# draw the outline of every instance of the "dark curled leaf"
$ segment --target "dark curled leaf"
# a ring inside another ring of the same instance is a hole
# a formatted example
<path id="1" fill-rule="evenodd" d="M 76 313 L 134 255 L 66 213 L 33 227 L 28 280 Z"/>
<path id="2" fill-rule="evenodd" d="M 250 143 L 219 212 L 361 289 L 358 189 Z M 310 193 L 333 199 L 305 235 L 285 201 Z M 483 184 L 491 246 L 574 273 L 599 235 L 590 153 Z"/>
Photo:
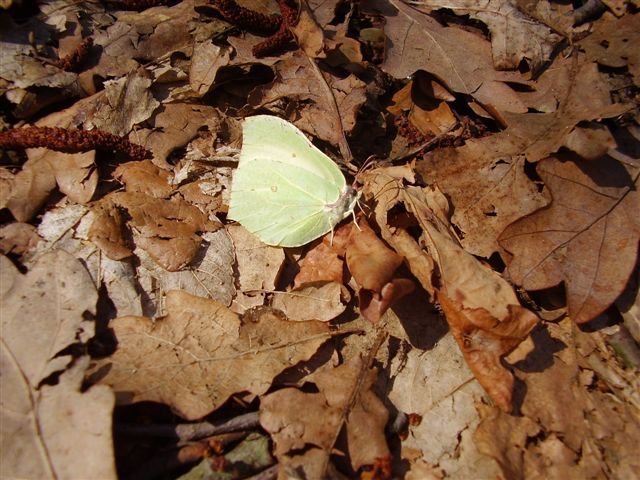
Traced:
<path id="1" fill-rule="evenodd" d="M 217 8 L 225 19 L 230 23 L 237 27 L 254 33 L 270 35 L 278 31 L 281 26 L 282 21 L 282 17 L 275 15 L 266 15 L 240 6 L 233 0 L 213 0 L 212 2 Z"/>
<path id="2" fill-rule="evenodd" d="M 93 45 L 93 39 L 90 37 L 86 37 L 72 53 L 54 63 L 55 65 L 61 69 L 67 71 L 79 71 L 82 64 L 87 57 L 91 48 Z"/>

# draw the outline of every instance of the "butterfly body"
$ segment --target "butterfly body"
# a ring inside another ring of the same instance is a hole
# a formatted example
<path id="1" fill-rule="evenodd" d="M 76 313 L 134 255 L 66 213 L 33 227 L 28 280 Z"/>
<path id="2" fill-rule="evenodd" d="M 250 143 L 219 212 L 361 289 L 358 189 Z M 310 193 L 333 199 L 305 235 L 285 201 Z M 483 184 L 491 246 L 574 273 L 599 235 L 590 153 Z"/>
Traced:
<path id="1" fill-rule="evenodd" d="M 357 200 L 357 194 L 346 183 L 344 176 L 336 164 L 309 141 L 303 133 L 290 123 L 277 117 L 263 115 L 247 118 L 243 126 L 243 143 L 238 167 L 233 178 L 228 218 L 237 221 L 268 245 L 291 247 L 303 245 L 330 231 L 342 220 L 353 213 Z"/>

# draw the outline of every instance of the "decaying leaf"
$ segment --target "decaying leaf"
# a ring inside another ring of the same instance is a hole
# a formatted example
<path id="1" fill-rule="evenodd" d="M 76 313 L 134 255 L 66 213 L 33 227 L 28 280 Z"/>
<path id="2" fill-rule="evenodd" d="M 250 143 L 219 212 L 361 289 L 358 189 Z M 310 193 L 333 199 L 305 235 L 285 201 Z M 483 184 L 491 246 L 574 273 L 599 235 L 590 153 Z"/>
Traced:
<path id="1" fill-rule="evenodd" d="M 235 299 L 235 304 L 242 313 L 254 306 L 263 305 L 266 292 L 274 291 L 283 266 L 285 258 L 284 251 L 280 248 L 272 247 L 263 243 L 255 236 L 239 225 L 231 225 L 226 228 L 235 247 L 238 294 Z"/>
<path id="2" fill-rule="evenodd" d="M 166 303 L 167 316 L 153 320 L 146 317 L 120 317 L 109 323 L 118 342 L 118 348 L 113 355 L 97 362 L 93 370 L 95 380 L 111 386 L 116 391 L 118 404 L 150 400 L 168 404 L 183 418 L 194 420 L 203 417 L 223 404 L 232 395 L 243 392 L 262 394 L 268 389 L 274 376 L 286 368 L 310 357 L 331 335 L 324 322 L 287 322 L 267 310 L 257 310 L 242 320 L 217 301 L 193 296 L 178 290 L 167 292 Z"/>
<path id="3" fill-rule="evenodd" d="M 390 455 L 384 434 L 384 428 L 388 415 L 387 409 L 371 389 L 376 377 L 376 370 L 363 369 L 363 360 L 357 356 L 350 361 L 337 367 L 320 370 L 305 379 L 315 383 L 319 391 L 315 393 L 305 393 L 295 388 L 286 388 L 268 395 L 262 399 L 260 419 L 262 425 L 274 438 L 276 446 L 275 454 L 287 472 L 295 466 L 304 470 L 306 478 L 322 478 L 326 476 L 330 456 L 340 430 L 345 426 L 351 464 L 354 471 L 365 465 L 372 465 L 377 461 Z"/>
<path id="4" fill-rule="evenodd" d="M 276 80 L 269 85 L 254 90 L 249 99 L 254 108 L 265 106 L 286 98 L 304 104 L 304 108 L 299 108 L 300 121 L 295 123 L 303 130 L 322 140 L 327 141 L 334 145 L 342 145 L 344 141 L 343 135 L 353 130 L 358 110 L 366 100 L 364 83 L 353 75 L 341 78 L 322 73 L 308 57 L 298 51 L 285 56 L 276 66 Z M 317 118 L 323 118 L 323 122 L 317 122 Z M 345 158 L 346 154 L 341 152 Z"/>
<path id="5" fill-rule="evenodd" d="M 617 398 L 616 391 L 604 386 L 593 368 L 602 362 L 601 354 L 593 354 L 598 340 L 582 332 L 567 318 L 557 324 L 549 324 L 535 336 L 536 349 L 520 356 L 517 366 L 521 369 L 527 392 L 521 409 L 523 414 L 518 417 L 506 415 L 494 408 L 485 406 L 479 407 L 482 420 L 474 436 L 478 449 L 495 460 L 507 478 L 525 478 L 529 475 L 574 478 L 599 478 L 609 475 L 619 478 L 632 477 L 640 466 L 634 453 L 640 434 L 640 424 L 631 406 Z"/>
<path id="6" fill-rule="evenodd" d="M 410 426 L 410 435 L 402 442 L 403 454 L 407 449 L 418 451 L 417 457 L 432 465 L 437 465 L 453 478 L 495 478 L 500 471 L 492 460 L 481 453 L 476 446 L 472 434 L 480 419 L 475 405 L 486 400 L 486 394 L 478 382 L 473 380 L 473 374 L 467 366 L 454 338 L 450 334 L 440 338 L 419 339 L 436 345 L 426 351 L 416 348 L 394 358 L 390 366 L 391 386 L 388 395 L 395 408 L 403 412 L 421 417 L 419 424 Z M 422 479 L 426 477 L 417 476 L 408 478 Z"/>
<path id="7" fill-rule="evenodd" d="M 413 281 L 409 279 L 394 278 L 396 270 L 403 264 L 403 258 L 384 244 L 373 231 L 366 221 L 360 220 L 358 229 L 352 228 L 346 248 L 346 259 L 349 270 L 359 288 L 358 295 L 360 311 L 363 316 L 373 323 L 378 322 L 386 311 L 396 301 L 413 291 Z"/>
<path id="8" fill-rule="evenodd" d="M 167 200 L 153 197 L 137 192 L 114 192 L 95 206 L 98 213 L 97 221 L 109 221 L 109 227 L 98 224 L 92 228 L 92 235 L 100 242 L 109 246 L 105 253 L 115 252 L 113 259 L 118 260 L 126 254 L 126 241 L 116 236 L 122 229 L 122 220 L 117 209 L 124 209 L 131 218 L 128 224 L 133 233 L 135 244 L 146 251 L 158 264 L 170 271 L 180 270 L 191 262 L 201 247 L 202 238 L 196 232 L 216 231 L 220 225 L 210 220 L 197 208 L 188 204 L 182 199 L 176 196 Z"/>
<path id="9" fill-rule="evenodd" d="M 405 186 L 382 171 L 378 172 L 380 179 L 375 179 L 376 170 L 364 177 L 370 179 L 369 186 L 384 186 L 378 190 L 369 190 L 366 195 L 371 195 L 379 201 L 376 216 L 383 237 L 390 245 L 402 248 L 407 263 L 426 290 L 433 290 L 442 306 L 448 322 L 469 366 L 478 380 L 501 408 L 510 412 L 513 386 L 513 375 L 501 365 L 501 357 L 515 348 L 529 333 L 539 320 L 537 316 L 521 306 L 512 288 L 500 275 L 481 263 L 461 247 L 449 223 L 448 202 L 439 190 Z M 424 271 L 425 262 L 414 258 L 428 255 L 420 247 L 409 250 L 406 245 L 410 242 L 404 229 L 397 227 L 392 230 L 389 226 L 388 211 L 402 201 L 422 230 L 421 241 L 426 246 L 437 270 Z"/>
<path id="10" fill-rule="evenodd" d="M 3 476 L 14 478 L 53 478 L 70 479 L 84 477 L 116 478 L 111 435 L 111 422 L 114 397 L 110 389 L 100 386 L 81 391 L 84 374 L 89 360 L 86 356 L 78 358 L 71 367 L 72 357 L 61 352 L 72 344 L 84 343 L 93 335 L 94 324 L 84 316 L 95 313 L 97 293 L 92 281 L 80 262 L 62 251 L 53 251 L 38 258 L 25 275 L 20 274 L 6 257 L 0 257 L 2 316 L 0 352 L 0 420 L 2 427 L 0 434 L 0 462 Z M 60 373 L 56 382 L 49 384 L 49 376 Z"/>
<path id="11" fill-rule="evenodd" d="M 458 0 L 442 2 L 441 0 L 419 0 L 413 3 L 419 10 L 428 12 L 441 8 L 452 10 L 456 15 L 468 15 L 486 24 L 491 32 L 492 55 L 494 63 L 496 69 L 516 69 L 522 60 L 526 60 L 530 65 L 531 70 L 535 72 L 549 59 L 554 48 L 560 41 L 562 37 L 554 32 L 547 26 L 532 19 L 518 9 L 518 3 L 507 0 L 490 0 L 479 5 L 474 0 Z"/>
<path id="12" fill-rule="evenodd" d="M 550 205 L 510 225 L 500 237 L 501 244 L 515 256 L 508 266 L 509 273 L 514 282 L 529 290 L 538 290 L 565 282 L 570 317 L 578 323 L 589 321 L 612 304 L 624 288 L 635 265 L 637 256 L 640 227 L 636 213 L 638 202 L 639 169 L 617 162 L 608 156 L 586 162 L 550 158 L 541 162 L 537 170 L 554 198 Z"/>

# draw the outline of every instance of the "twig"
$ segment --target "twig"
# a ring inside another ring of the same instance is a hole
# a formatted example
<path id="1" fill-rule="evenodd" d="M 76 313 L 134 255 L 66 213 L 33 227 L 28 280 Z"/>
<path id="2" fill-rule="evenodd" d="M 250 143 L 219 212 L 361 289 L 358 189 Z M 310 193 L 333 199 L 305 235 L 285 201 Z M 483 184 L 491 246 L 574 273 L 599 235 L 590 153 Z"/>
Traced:
<path id="1" fill-rule="evenodd" d="M 247 430 L 251 430 L 259 427 L 259 412 L 252 412 L 244 414 L 217 425 L 209 422 L 204 422 L 189 424 L 168 425 L 160 424 L 147 425 L 127 424 L 118 423 L 114 426 L 117 433 L 133 436 L 147 436 L 176 438 L 181 442 L 191 441 L 219 434 Z"/>

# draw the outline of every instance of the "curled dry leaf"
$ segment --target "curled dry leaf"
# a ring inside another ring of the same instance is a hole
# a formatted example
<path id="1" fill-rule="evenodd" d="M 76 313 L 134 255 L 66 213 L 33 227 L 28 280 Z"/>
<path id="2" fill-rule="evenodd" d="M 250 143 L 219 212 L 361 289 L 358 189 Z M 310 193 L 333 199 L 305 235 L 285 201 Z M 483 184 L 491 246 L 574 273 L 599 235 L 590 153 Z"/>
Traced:
<path id="1" fill-rule="evenodd" d="M 35 227 L 30 224 L 19 222 L 15 222 L 0 227 L 0 253 L 5 255 L 12 254 L 22 256 L 34 250 L 41 239 L 38 235 Z"/>
<path id="2" fill-rule="evenodd" d="M 260 419 L 263 428 L 273 435 L 276 447 L 275 454 L 285 469 L 293 465 L 300 465 L 308 478 L 326 478 L 330 455 L 341 428 L 345 425 L 351 465 L 356 470 L 365 465 L 373 465 L 377 459 L 385 458 L 390 454 L 383 431 L 388 417 L 387 409 L 371 389 L 377 375 L 375 370 L 364 368 L 364 361 L 359 357 L 355 357 L 343 365 L 318 371 L 306 378 L 318 386 L 318 393 L 305 393 L 297 389 L 289 388 L 277 391 L 264 397 L 261 402 Z"/>
<path id="3" fill-rule="evenodd" d="M 616 161 L 609 157 L 591 161 L 562 161 L 557 158 L 550 158 L 540 163 L 537 171 L 554 197 L 550 205 L 510 225 L 500 237 L 501 244 L 514 255 L 508 266 L 509 273 L 514 282 L 529 290 L 545 289 L 565 281 L 569 314 L 578 323 L 589 321 L 613 303 L 623 290 L 635 267 L 640 229 L 637 212 L 640 169 Z"/>
<path id="4" fill-rule="evenodd" d="M 501 357 L 512 351 L 530 332 L 539 320 L 535 314 L 521 306 L 512 287 L 505 279 L 462 249 L 444 218 L 438 216 L 438 209 L 447 203 L 442 193 L 434 189 L 427 193 L 416 187 L 409 187 L 405 191 L 406 204 L 415 215 L 424 231 L 423 239 L 428 246 L 438 268 L 439 280 L 437 295 L 452 331 L 473 373 L 497 404 L 505 411 L 510 411 L 513 386 L 513 376 L 501 363 Z"/>
<path id="5" fill-rule="evenodd" d="M 374 323 L 378 321 L 390 306 L 394 302 L 413 291 L 414 285 L 410 279 L 403 279 L 393 278 L 396 271 L 403 263 L 403 258 L 384 244 L 378 237 L 365 220 L 361 218 L 358 229 L 353 228 L 346 249 L 346 259 L 349 270 L 359 287 L 358 295 L 360 311 L 365 318 Z"/>
<path id="6" fill-rule="evenodd" d="M 135 244 L 146 251 L 160 265 L 170 271 L 180 270 L 190 263 L 201 247 L 202 239 L 196 232 L 216 231 L 221 225 L 210 220 L 196 207 L 188 204 L 178 196 L 167 200 L 155 198 L 136 192 L 117 192 L 109 195 L 94 208 L 99 209 L 96 221 L 110 221 L 103 229 L 99 224 L 91 229 L 98 242 L 109 246 L 105 253 L 116 253 L 115 259 L 126 253 L 126 241 L 117 239 L 118 230 L 122 228 L 122 219 L 116 211 L 123 208 L 131 218 L 127 225 L 132 229 Z"/>
<path id="7" fill-rule="evenodd" d="M 322 241 L 314 245 L 300 262 L 299 267 L 300 269 L 294 280 L 295 289 L 305 284 L 324 281 L 333 282 L 340 284 L 344 283 L 343 278 L 344 262 L 334 247 Z M 340 229 L 337 231 L 344 231 Z"/>
<path id="8" fill-rule="evenodd" d="M 255 309 L 241 321 L 238 316 L 217 301 L 193 296 L 179 290 L 167 292 L 166 303 L 167 316 L 153 320 L 146 317 L 120 317 L 109 323 L 118 342 L 118 348 L 113 355 L 97 362 L 93 370 L 94 380 L 111 386 L 116 391 L 119 405 L 148 400 L 167 404 L 185 419 L 193 420 L 203 417 L 223 404 L 232 395 L 243 392 L 262 394 L 270 387 L 273 377 L 285 369 L 309 358 L 331 336 L 324 322 L 290 322 L 283 320 L 268 309 Z"/>
<path id="9" fill-rule="evenodd" d="M 513 382 L 513 375 L 501 365 L 501 357 L 517 346 L 529 333 L 539 320 L 536 315 L 520 306 L 512 287 L 498 274 L 484 265 L 460 246 L 448 219 L 448 201 L 439 190 L 405 186 L 381 172 L 374 171 L 366 175 L 371 179 L 366 195 L 378 199 L 375 215 L 383 236 L 391 246 L 397 245 L 407 252 L 406 262 L 426 289 L 434 291 L 442 306 L 448 322 L 469 366 L 480 383 L 503 410 L 510 411 Z M 401 227 L 390 229 L 387 214 L 389 209 L 402 202 L 422 228 L 421 242 L 428 247 L 428 254 L 419 247 L 406 248 L 412 237 Z M 420 259 L 416 260 L 416 255 L 431 257 L 436 268 L 425 272 L 425 262 Z M 370 190 L 373 185 L 384 185 L 384 189 L 378 191 Z M 384 178 L 375 179 L 377 175 Z"/>
<path id="10" fill-rule="evenodd" d="M 127 192 L 134 192 L 143 193 L 154 198 L 168 198 L 173 191 L 173 187 L 169 184 L 170 176 L 169 172 L 158 167 L 149 160 L 129 162 L 119 165 L 113 173 L 113 177 L 123 183 Z"/>

